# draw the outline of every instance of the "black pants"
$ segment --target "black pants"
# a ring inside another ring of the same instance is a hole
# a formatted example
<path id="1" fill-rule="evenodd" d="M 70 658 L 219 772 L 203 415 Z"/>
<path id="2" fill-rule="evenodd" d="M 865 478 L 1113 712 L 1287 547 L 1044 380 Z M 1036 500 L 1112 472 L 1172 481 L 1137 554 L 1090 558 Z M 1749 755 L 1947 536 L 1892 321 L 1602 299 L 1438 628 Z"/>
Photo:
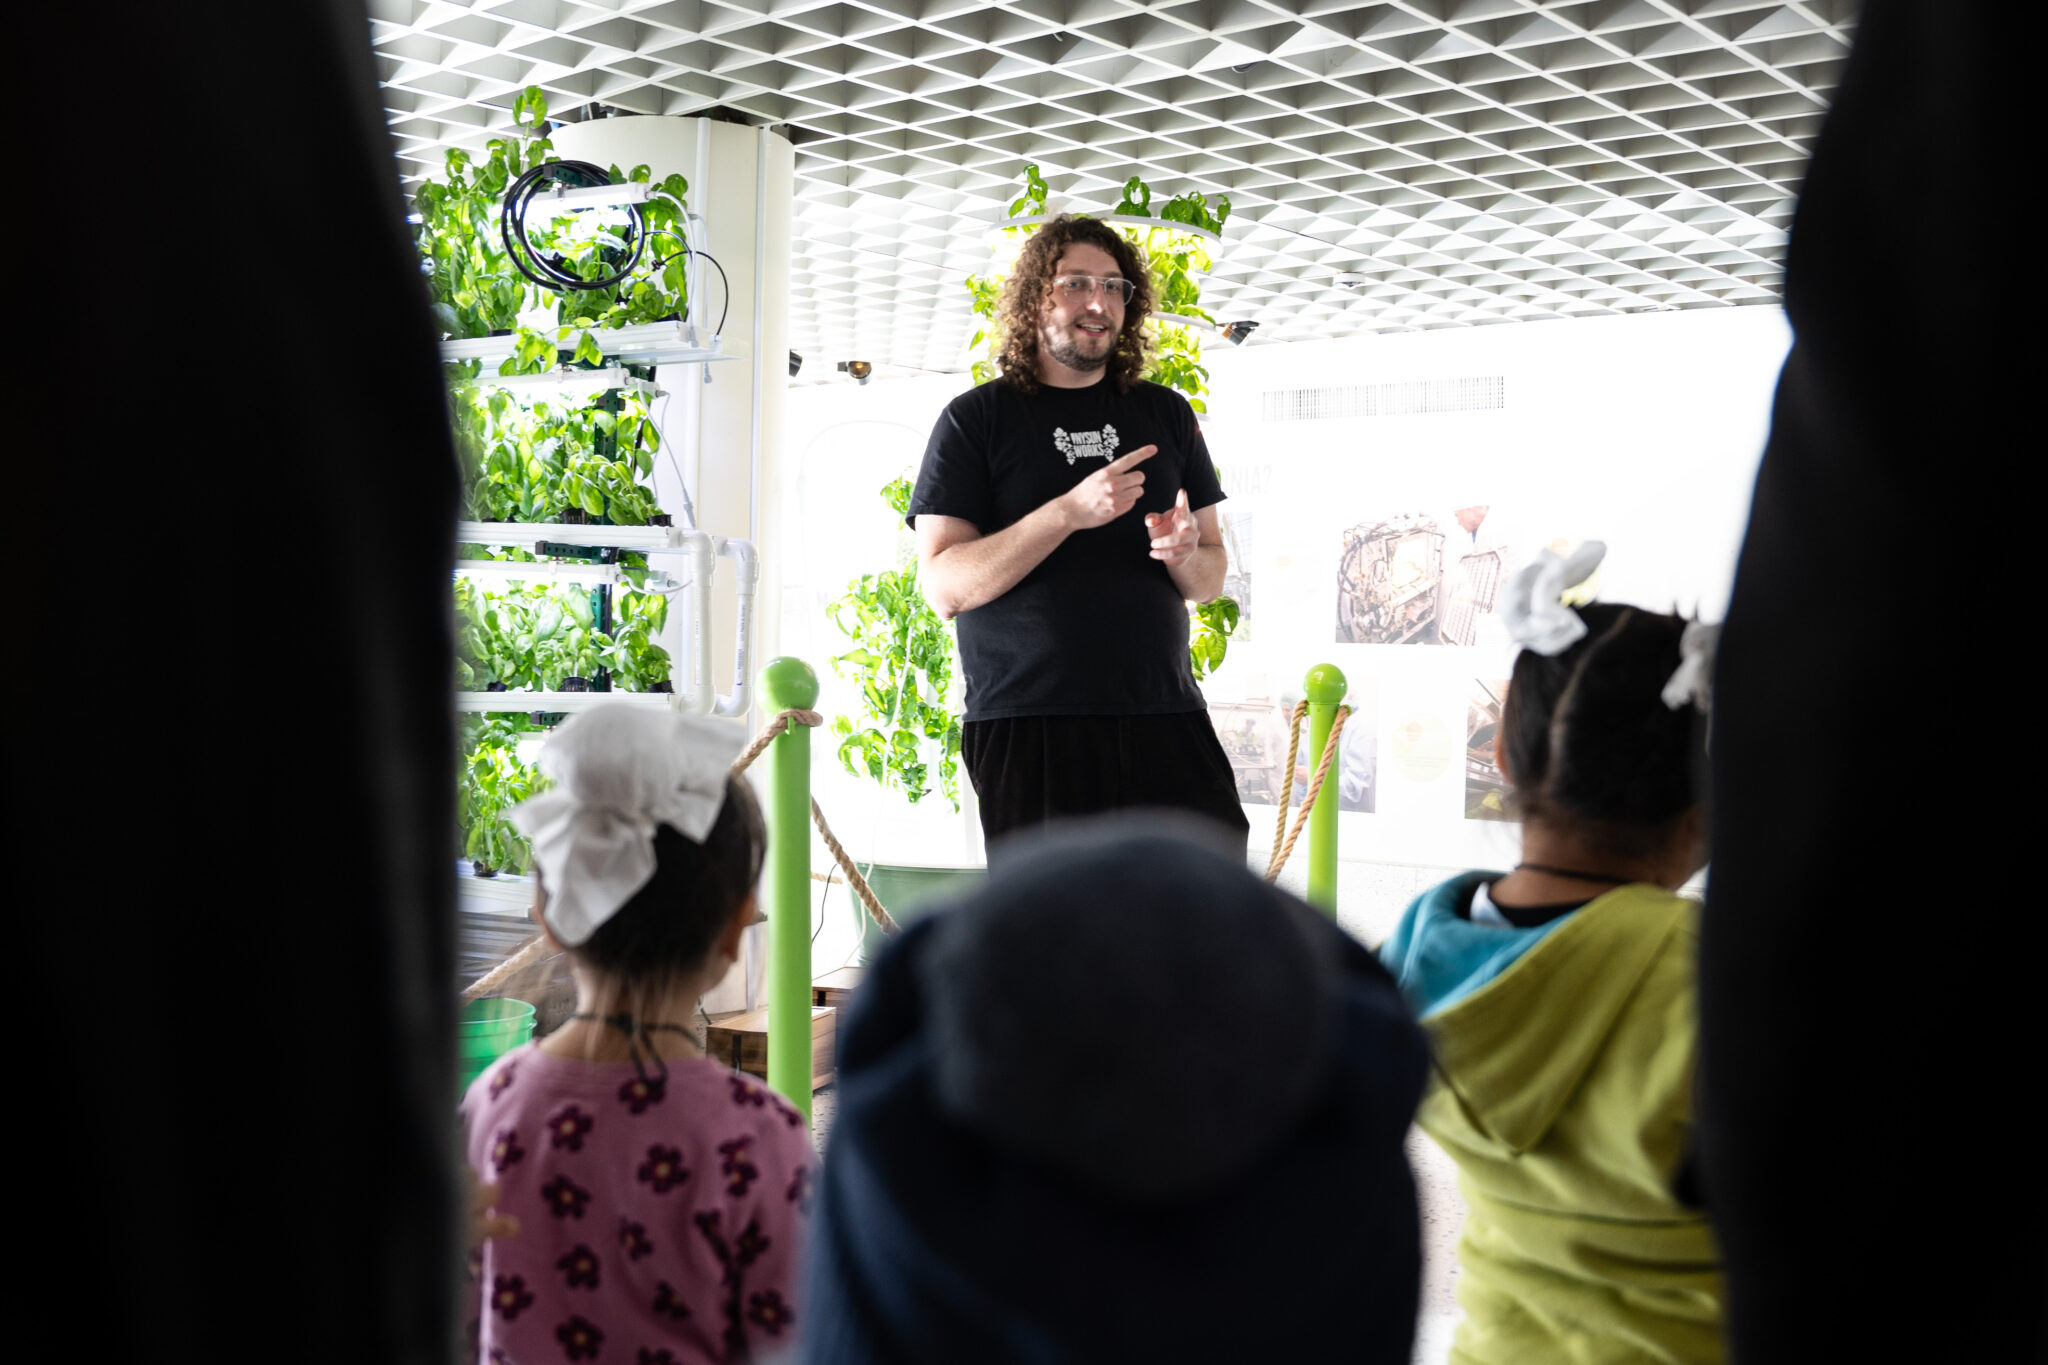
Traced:
<path id="1" fill-rule="evenodd" d="M 988 841 L 1056 819 L 1130 808 L 1163 808 L 1198 814 L 1217 824 L 1216 843 L 1241 859 L 1250 828 L 1238 799 L 1234 775 L 1205 710 L 1167 715 L 1003 718 L 965 723 L 962 736 L 962 756 L 979 800 L 983 831 Z"/>

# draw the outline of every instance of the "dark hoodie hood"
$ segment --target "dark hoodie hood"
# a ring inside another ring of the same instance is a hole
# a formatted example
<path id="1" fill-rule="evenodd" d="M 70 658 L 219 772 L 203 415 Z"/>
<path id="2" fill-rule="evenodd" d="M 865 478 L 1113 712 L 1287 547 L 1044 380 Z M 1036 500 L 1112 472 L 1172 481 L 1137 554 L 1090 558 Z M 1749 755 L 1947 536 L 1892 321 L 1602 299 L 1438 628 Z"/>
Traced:
<path id="1" fill-rule="evenodd" d="M 1283 1358 L 1334 1350 L 1346 1361 L 1408 1360 L 1419 1272 L 1418 1215 L 1401 1143 L 1425 1083 L 1422 1036 L 1379 963 L 1323 917 L 1160 820 L 1124 818 L 1045 838 L 997 859 L 980 891 L 903 932 L 875 964 L 840 1025 L 838 1116 L 827 1149 L 805 1324 L 806 1360 L 959 1362 Z"/>

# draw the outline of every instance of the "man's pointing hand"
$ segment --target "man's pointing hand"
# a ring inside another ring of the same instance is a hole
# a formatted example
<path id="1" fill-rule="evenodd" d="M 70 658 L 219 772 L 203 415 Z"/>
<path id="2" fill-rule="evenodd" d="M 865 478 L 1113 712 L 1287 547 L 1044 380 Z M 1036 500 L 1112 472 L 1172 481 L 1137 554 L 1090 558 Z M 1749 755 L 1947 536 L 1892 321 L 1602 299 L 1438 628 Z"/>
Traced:
<path id="1" fill-rule="evenodd" d="M 1062 497 L 1070 530 L 1088 529 L 1108 524 L 1131 510 L 1142 494 L 1145 476 L 1134 467 L 1157 452 L 1157 445 L 1146 445 L 1128 452 L 1089 476 Z"/>

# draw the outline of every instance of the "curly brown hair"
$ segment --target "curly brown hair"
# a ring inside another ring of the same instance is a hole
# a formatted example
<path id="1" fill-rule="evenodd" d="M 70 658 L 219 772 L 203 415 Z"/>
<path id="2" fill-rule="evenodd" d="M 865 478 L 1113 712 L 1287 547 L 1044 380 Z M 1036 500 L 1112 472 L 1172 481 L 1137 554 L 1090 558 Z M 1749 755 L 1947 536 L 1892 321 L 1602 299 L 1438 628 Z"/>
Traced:
<path id="1" fill-rule="evenodd" d="M 1155 303 L 1144 253 L 1109 225 L 1089 217 L 1063 213 L 1042 225 L 1027 241 L 1006 281 L 996 310 L 997 362 L 1000 378 L 1028 394 L 1038 391 L 1039 324 L 1062 253 L 1073 243 L 1093 245 L 1109 253 L 1136 288 L 1125 309 L 1124 322 L 1107 361 L 1108 374 L 1119 392 L 1126 392 L 1141 380 L 1150 363 L 1148 342 L 1142 328 Z"/>

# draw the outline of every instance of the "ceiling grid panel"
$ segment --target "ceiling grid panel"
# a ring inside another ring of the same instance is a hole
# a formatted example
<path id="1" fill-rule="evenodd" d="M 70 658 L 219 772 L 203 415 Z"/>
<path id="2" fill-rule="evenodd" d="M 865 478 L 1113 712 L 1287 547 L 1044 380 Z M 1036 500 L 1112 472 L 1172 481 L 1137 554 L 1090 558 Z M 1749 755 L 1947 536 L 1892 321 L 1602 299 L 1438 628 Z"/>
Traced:
<path id="1" fill-rule="evenodd" d="M 371 0 L 371 38 L 405 180 L 436 174 L 449 147 L 474 151 L 509 128 L 509 104 L 526 84 L 542 85 L 558 118 L 597 112 L 704 115 L 778 126 L 798 145 L 791 332 L 799 352 L 910 369 L 962 370 L 975 326 L 962 280 L 988 264 L 988 230 L 1017 192 L 1022 165 L 1038 163 L 1059 198 L 1078 208 L 1108 209 L 1129 174 L 1144 176 L 1158 201 L 1188 189 L 1231 197 L 1234 209 L 1203 302 L 1221 318 L 1259 321 L 1255 344 L 1383 331 L 1775 301 L 1796 187 L 1852 37 L 1851 0 L 1386 0 L 1014 0 Z"/>

